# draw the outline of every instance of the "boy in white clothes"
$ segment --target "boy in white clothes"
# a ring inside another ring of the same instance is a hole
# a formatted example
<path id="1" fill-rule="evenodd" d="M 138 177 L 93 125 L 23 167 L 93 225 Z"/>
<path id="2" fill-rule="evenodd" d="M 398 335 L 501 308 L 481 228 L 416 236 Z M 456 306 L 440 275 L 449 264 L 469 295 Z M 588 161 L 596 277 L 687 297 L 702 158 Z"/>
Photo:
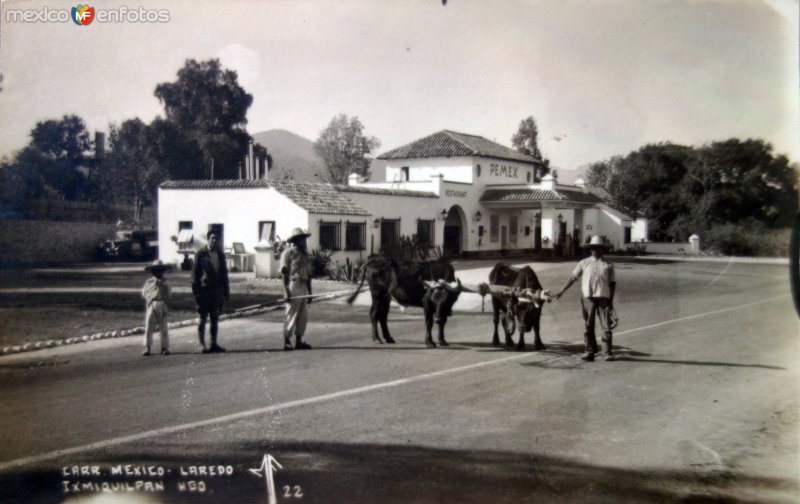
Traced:
<path id="1" fill-rule="evenodd" d="M 160 331 L 161 339 L 161 355 L 169 355 L 169 338 L 167 317 L 170 300 L 170 288 L 164 276 L 165 272 L 171 269 L 171 265 L 166 265 L 160 260 L 156 260 L 144 269 L 154 275 L 146 281 L 142 290 L 142 295 L 146 303 L 146 318 L 144 342 L 145 346 L 144 356 L 150 356 L 153 336 L 157 325 Z"/>

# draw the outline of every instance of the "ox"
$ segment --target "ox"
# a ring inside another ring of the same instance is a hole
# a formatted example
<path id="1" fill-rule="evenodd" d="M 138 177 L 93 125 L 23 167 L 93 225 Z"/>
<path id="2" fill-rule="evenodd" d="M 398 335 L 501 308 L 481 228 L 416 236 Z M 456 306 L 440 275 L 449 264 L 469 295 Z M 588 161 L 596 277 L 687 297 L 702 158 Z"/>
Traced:
<path id="1" fill-rule="evenodd" d="M 390 305 L 392 298 L 401 305 L 422 307 L 425 315 L 426 337 L 425 342 L 427 347 L 432 348 L 436 347 L 431 333 L 434 320 L 438 325 L 438 344 L 444 346 L 448 346 L 444 333 L 444 326 L 462 289 L 460 281 L 456 280 L 453 266 L 443 261 L 413 262 L 397 261 L 381 257 L 371 258 L 365 265 L 359 287 L 347 301 L 352 304 L 367 279 L 372 298 L 370 313 L 373 331 L 372 336 L 375 342 L 382 343 L 378 333 L 379 323 L 386 343 L 395 343 L 388 330 L 387 322 Z"/>
<path id="2" fill-rule="evenodd" d="M 552 301 L 548 291 L 544 290 L 532 268 L 528 266 L 518 269 L 504 263 L 497 263 L 489 275 L 489 285 L 481 284 L 481 293 L 492 293 L 493 321 L 494 327 L 492 345 L 499 345 L 498 324 L 502 321 L 507 346 L 514 346 L 512 335 L 519 328 L 519 337 L 516 348 L 522 351 L 525 347 L 524 334 L 532 330 L 534 334 L 534 350 L 544 350 L 545 347 L 540 338 L 540 321 L 542 305 L 546 301 Z"/>

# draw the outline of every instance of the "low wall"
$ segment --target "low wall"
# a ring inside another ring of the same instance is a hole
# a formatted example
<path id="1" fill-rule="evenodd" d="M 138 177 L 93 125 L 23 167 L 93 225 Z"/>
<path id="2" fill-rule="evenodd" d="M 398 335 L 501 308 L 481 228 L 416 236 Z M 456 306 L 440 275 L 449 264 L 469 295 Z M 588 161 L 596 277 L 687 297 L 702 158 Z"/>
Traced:
<path id="1" fill-rule="evenodd" d="M 85 262 L 94 260 L 96 247 L 113 236 L 116 229 L 116 224 L 106 224 L 81 222 L 25 220 L 0 220 L 0 264 L 5 265 L 40 263 L 54 263 Z"/>
<path id="2" fill-rule="evenodd" d="M 687 242 L 686 243 L 676 242 L 643 242 L 646 247 L 646 254 L 692 254 L 691 244 Z M 626 244 L 624 248 L 633 247 L 633 244 Z"/>

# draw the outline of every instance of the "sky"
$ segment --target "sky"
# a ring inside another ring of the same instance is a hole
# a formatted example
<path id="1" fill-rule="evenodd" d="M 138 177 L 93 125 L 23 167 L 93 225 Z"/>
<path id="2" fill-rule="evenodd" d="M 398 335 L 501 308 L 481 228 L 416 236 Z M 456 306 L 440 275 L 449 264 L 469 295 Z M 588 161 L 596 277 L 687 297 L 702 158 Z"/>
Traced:
<path id="1" fill-rule="evenodd" d="M 538 123 L 540 149 L 557 169 L 571 169 L 633 151 L 648 143 L 670 142 L 697 146 L 734 137 L 764 139 L 795 162 L 800 161 L 800 81 L 798 77 L 798 0 L 518 0 L 423 0 L 109 1 L 85 4 L 99 10 L 127 10 L 162 21 L 101 22 L 99 15 L 84 27 L 57 16 L 79 4 L 58 1 L 3 0 L 0 27 L 0 70 L 4 78 L 0 95 L 0 156 L 11 156 L 26 144 L 36 122 L 75 113 L 84 119 L 90 130 L 108 131 L 109 123 L 138 117 L 147 122 L 165 112 L 153 93 L 158 83 L 173 81 L 186 60 L 220 58 L 225 67 L 238 71 L 240 84 L 254 97 L 246 127 L 251 134 L 271 129 L 285 129 L 314 141 L 337 113 L 360 118 L 368 135 L 379 138 L 381 153 L 444 129 L 478 135 L 508 146 L 522 119 L 532 115 Z M 31 11 L 29 23 L 9 18 L 9 12 Z M 45 14 L 55 19 L 42 23 Z"/>

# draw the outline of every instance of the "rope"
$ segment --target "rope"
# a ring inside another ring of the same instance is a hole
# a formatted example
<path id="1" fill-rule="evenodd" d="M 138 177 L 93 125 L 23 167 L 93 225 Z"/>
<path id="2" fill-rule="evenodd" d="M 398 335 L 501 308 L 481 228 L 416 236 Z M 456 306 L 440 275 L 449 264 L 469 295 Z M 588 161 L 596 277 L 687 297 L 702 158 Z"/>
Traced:
<path id="1" fill-rule="evenodd" d="M 362 288 L 354 290 L 345 290 L 330 292 L 322 294 L 313 294 L 309 295 L 293 296 L 292 299 L 332 299 L 340 296 L 353 294 L 355 292 L 359 292 L 364 289 Z M 236 312 L 246 311 L 280 305 L 286 303 L 286 298 L 282 298 L 275 301 L 241 308 L 234 310 Z"/>

